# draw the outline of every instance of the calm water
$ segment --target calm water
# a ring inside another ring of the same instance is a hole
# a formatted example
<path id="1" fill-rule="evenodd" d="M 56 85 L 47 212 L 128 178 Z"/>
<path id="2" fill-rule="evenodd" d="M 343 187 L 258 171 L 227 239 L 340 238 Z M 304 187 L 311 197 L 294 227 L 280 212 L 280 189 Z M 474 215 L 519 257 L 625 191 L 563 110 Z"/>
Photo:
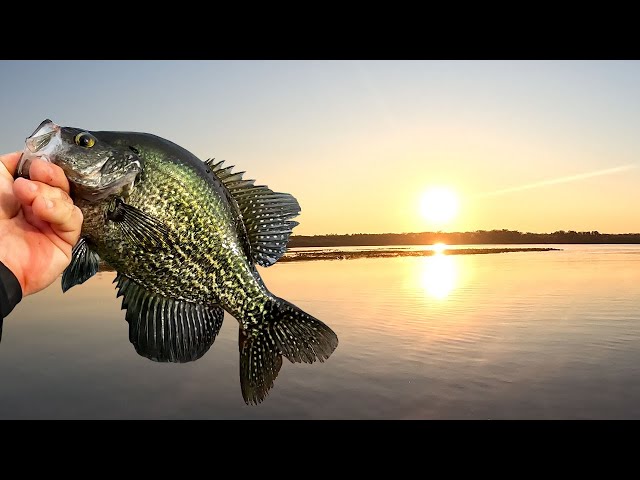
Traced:
<path id="1" fill-rule="evenodd" d="M 190 364 L 157 364 L 138 355 L 128 340 L 128 327 L 112 282 L 115 274 L 103 273 L 62 295 L 59 281 L 39 294 L 26 298 L 6 320 L 0 351 L 0 418 L 153 418 L 448 419 L 575 419 L 640 419 L 640 246 L 560 246 L 562 252 L 543 252 L 321 261 L 279 264 L 260 271 L 271 290 L 329 324 L 339 336 L 340 346 L 326 364 L 291 364 L 286 359 L 270 395 L 258 406 L 246 406 L 239 390 L 238 321 L 227 315 L 216 343 L 202 359 Z"/>

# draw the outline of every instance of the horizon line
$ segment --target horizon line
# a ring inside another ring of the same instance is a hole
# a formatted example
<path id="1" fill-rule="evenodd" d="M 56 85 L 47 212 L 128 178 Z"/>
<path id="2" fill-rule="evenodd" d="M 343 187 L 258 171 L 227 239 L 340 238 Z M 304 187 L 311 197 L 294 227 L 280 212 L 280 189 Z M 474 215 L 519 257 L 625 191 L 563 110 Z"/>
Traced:
<path id="1" fill-rule="evenodd" d="M 409 232 L 395 232 L 373 233 L 358 232 L 356 233 L 335 233 L 313 234 L 292 234 L 290 238 L 297 237 L 332 236 L 372 235 L 404 235 L 427 234 L 463 234 L 501 232 L 506 232 L 536 235 L 550 235 L 562 232 L 566 233 L 585 234 L 589 234 L 602 235 L 640 235 L 640 232 L 608 233 L 595 230 L 585 230 L 581 231 L 573 230 L 558 230 L 551 232 L 534 232 L 505 229 L 498 229 L 482 230 L 458 231 L 431 231 Z"/>

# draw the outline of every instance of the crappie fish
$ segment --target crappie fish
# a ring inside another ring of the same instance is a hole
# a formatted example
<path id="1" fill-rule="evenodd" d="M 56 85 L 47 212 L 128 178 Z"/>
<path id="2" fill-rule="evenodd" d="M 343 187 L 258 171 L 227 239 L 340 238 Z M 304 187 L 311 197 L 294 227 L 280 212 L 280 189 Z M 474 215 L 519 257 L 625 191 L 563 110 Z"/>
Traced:
<path id="1" fill-rule="evenodd" d="M 225 311 L 238 320 L 240 326 L 239 343 L 242 393 L 247 404 L 261 402 L 272 386 L 284 356 L 290 361 L 311 363 L 328 359 L 338 345 L 338 337 L 327 325 L 287 301 L 272 294 L 264 284 L 255 265 L 266 267 L 274 264 L 285 252 L 289 237 L 297 222 L 290 220 L 300 213 L 299 203 L 289 194 L 276 192 L 243 178 L 243 174 L 212 160 L 202 161 L 185 149 L 170 141 L 148 133 L 85 130 L 60 126 L 47 119 L 28 138 L 16 175 L 27 177 L 32 158 L 38 157 L 50 161 L 63 169 L 70 183 L 72 197 L 84 216 L 81 238 L 73 249 L 72 259 L 62 278 L 63 292 L 97 274 L 101 259 L 116 270 L 117 296 L 122 296 L 130 339 L 139 354 L 156 361 L 186 362 L 198 359 L 209 349 L 220 329 Z"/>

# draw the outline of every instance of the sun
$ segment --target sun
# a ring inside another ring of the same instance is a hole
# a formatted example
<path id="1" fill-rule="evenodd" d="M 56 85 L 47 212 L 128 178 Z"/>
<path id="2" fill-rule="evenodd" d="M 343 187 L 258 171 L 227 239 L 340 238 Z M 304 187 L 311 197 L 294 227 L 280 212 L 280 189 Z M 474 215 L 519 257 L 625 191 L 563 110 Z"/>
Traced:
<path id="1" fill-rule="evenodd" d="M 445 187 L 431 187 L 423 194 L 420 206 L 423 217 L 433 224 L 440 225 L 445 224 L 453 220 L 457 215 L 459 207 L 459 202 L 457 194 L 451 188 Z"/>

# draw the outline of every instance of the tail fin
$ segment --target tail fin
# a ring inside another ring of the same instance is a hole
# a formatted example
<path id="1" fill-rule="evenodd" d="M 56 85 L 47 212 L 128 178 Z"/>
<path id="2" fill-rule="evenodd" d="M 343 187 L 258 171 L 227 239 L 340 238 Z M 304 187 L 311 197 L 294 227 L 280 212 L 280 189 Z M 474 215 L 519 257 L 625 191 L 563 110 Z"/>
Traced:
<path id="1" fill-rule="evenodd" d="M 242 395 L 247 404 L 257 404 L 263 401 L 272 387 L 282 365 L 282 356 L 295 363 L 313 363 L 317 360 L 321 362 L 329 358 L 338 345 L 338 339 L 335 333 L 325 324 L 286 301 L 274 296 L 266 306 L 264 322 L 248 330 L 239 332 L 240 374 Z"/>
<path id="2" fill-rule="evenodd" d="M 278 297 L 274 297 L 267 309 L 268 313 L 263 326 L 267 331 L 265 332 L 270 340 L 289 361 L 296 363 L 302 362 L 313 363 L 317 360 L 321 362 L 329 358 L 338 345 L 337 335 L 324 323 L 303 311 L 294 305 Z"/>

